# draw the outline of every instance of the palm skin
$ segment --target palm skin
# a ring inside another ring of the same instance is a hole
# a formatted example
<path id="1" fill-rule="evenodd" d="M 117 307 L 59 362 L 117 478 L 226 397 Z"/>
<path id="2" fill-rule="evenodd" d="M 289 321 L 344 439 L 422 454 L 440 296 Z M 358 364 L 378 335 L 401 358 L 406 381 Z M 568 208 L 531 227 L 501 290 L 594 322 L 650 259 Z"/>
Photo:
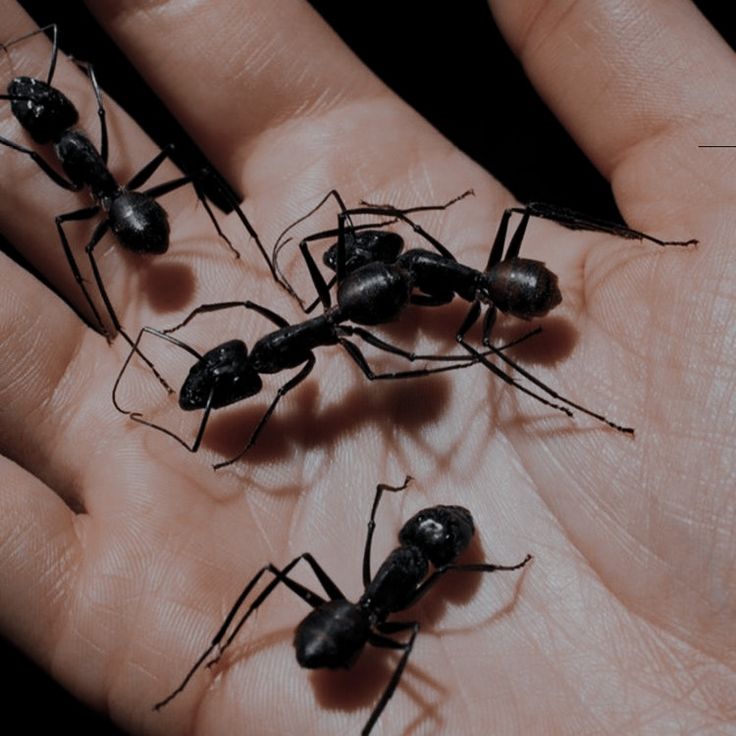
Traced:
<path id="1" fill-rule="evenodd" d="M 733 166 L 725 152 L 704 162 L 697 143 L 726 139 L 732 57 L 686 2 L 654 3 L 639 27 L 655 29 L 641 45 L 624 30 L 638 3 L 522 3 L 494 6 L 499 24 L 549 103 L 613 185 L 621 209 L 632 226 L 668 238 L 698 237 L 697 249 L 662 249 L 535 222 L 523 251 L 559 273 L 564 302 L 545 325 L 547 336 L 519 357 L 560 392 L 638 431 L 633 440 L 579 417 L 574 422 L 503 387 L 479 368 L 434 379 L 370 386 L 335 348 L 321 351 L 314 377 L 285 400 L 250 458 L 216 474 L 208 466 L 237 448 L 270 393 L 217 422 L 201 453 L 191 457 L 167 438 L 126 421 L 109 404 L 110 385 L 127 351 L 118 340 L 111 349 L 35 280 L 4 262 L 0 386 L 5 487 L 1 503 L 0 616 L 3 631 L 74 691 L 135 733 L 346 733 L 359 731 L 388 677 L 393 658 L 370 654 L 349 673 L 310 676 L 295 663 L 290 636 L 307 607 L 285 591 L 273 596 L 214 673 L 203 672 L 160 714 L 150 708 L 174 687 L 211 638 L 243 584 L 267 560 L 281 566 L 303 551 L 311 551 L 349 597 L 359 595 L 362 545 L 374 485 L 416 476 L 405 495 L 382 502 L 373 567 L 392 546 L 402 521 L 424 505 L 459 502 L 473 511 L 480 541 L 466 558 L 512 565 L 530 551 L 536 559 L 524 572 L 451 581 L 402 618 L 418 617 L 424 628 L 401 686 L 376 727 L 376 733 L 598 733 L 718 732 L 734 720 L 733 473 L 733 269 L 726 258 L 734 219 L 728 206 Z M 472 186 L 477 196 L 426 222 L 462 261 L 481 267 L 501 210 L 513 202 L 501 187 L 389 93 L 347 53 L 309 9 L 292 3 L 249 2 L 248 24 L 213 3 L 192 22 L 197 7 L 172 4 L 136 14 L 137 3 L 89 3 L 207 151 L 248 194 L 246 208 L 266 244 L 333 185 L 352 203 L 361 197 L 408 206 L 443 201 Z M 174 198 L 170 269 L 194 276 L 162 305 L 139 293 L 141 268 L 113 248 L 102 265 L 127 328 L 173 325 L 198 303 L 247 298 L 268 305 L 294 322 L 302 317 L 291 301 L 275 289 L 255 256 L 235 264 L 184 195 Z M 30 163 L 3 150 L 3 226 L 52 282 L 74 295 L 60 249 L 49 247 L 50 213 L 70 210 L 68 193 L 58 192 Z M 442 308 L 391 334 L 410 344 L 423 331 L 426 344 L 447 352 L 464 309 Z M 133 171 L 154 149 L 110 103 L 114 130 L 127 142 L 117 169 Z M 245 333 L 251 342 L 269 327 L 237 312 L 217 325 L 222 340 Z M 218 25 L 222 48 L 239 50 L 226 67 L 192 51 L 209 36 L 207 23 Z M 708 70 L 665 63 L 685 44 L 710 60 Z M 12 3 L 2 2 L 7 37 L 21 34 L 28 23 Z M 76 99 L 88 99 L 86 83 L 63 68 L 58 83 Z M 130 396 L 146 396 L 151 376 L 136 368 Z M 95 131 L 94 109 L 88 109 L 84 127 Z M 267 48 L 277 31 L 287 42 Z"/>

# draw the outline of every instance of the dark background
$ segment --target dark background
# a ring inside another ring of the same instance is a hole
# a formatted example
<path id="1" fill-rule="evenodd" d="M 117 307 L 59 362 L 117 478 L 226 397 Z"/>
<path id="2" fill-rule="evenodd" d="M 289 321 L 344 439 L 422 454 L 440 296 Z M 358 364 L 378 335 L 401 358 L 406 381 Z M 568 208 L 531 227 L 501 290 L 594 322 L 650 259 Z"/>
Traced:
<path id="1" fill-rule="evenodd" d="M 587 161 L 534 92 L 495 27 L 485 0 L 465 0 L 448 10 L 446 4 L 414 0 L 373 0 L 369 3 L 347 3 L 340 0 L 311 0 L 312 4 L 355 51 L 392 88 L 419 111 L 448 138 L 495 175 L 519 200 L 553 202 L 608 219 L 619 217 L 607 183 Z M 60 46 L 67 54 L 94 63 L 102 88 L 133 115 L 160 145 L 173 141 L 177 147 L 178 163 L 188 170 L 197 170 L 203 159 L 171 117 L 169 125 L 160 125 L 161 105 L 77 0 L 57 4 L 55 16 L 45 0 L 26 0 L 21 3 L 40 24 L 58 23 Z M 106 719 L 85 708 L 9 644 L 0 640 L 0 655 L 7 683 L 3 689 L 4 719 L 16 716 L 27 734 L 46 730 L 45 718 L 51 716 L 57 724 L 73 728 L 75 733 L 108 736 L 122 733 Z M 734 47 L 736 40 L 736 28 L 728 26 L 728 3 L 702 0 L 696 3 Z M 489 98 L 496 115 L 490 118 L 479 111 Z M 22 708 L 24 698 L 42 707 Z M 0 247 L 12 252 L 12 245 L 0 243 Z M 122 142 L 111 140 L 111 147 Z"/>

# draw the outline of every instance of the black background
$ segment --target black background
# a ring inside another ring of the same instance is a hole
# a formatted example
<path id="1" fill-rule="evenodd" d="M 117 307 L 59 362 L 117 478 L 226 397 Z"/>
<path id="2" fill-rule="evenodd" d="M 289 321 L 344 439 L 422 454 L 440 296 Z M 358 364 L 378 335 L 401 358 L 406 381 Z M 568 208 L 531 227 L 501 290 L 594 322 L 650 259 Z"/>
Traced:
<path id="1" fill-rule="evenodd" d="M 485 0 L 468 0 L 453 4 L 451 13 L 446 3 L 411 0 L 373 0 L 369 3 L 351 3 L 338 0 L 312 0 L 312 4 L 378 75 L 463 150 L 489 170 L 521 200 L 553 202 L 608 219 L 615 219 L 618 215 L 607 183 L 593 168 L 535 94 L 494 25 Z M 169 115 L 170 125 L 161 125 L 162 106 L 101 31 L 80 1 L 67 0 L 51 10 L 52 3 L 29 0 L 20 3 L 42 24 L 57 22 L 61 48 L 77 58 L 94 63 L 103 90 L 126 108 L 160 145 L 173 141 L 177 146 L 179 164 L 190 170 L 198 169 L 199 154 Z M 45 731 L 48 716 L 59 726 L 72 727 L 75 733 L 108 736 L 121 733 L 107 719 L 85 708 L 9 644 L 0 640 L 0 656 L 5 676 L 3 717 L 8 721 L 14 716 L 26 732 Z M 728 3 L 700 1 L 696 3 L 734 47 L 736 28 L 728 27 Z M 489 103 L 495 113 L 492 118 L 480 113 Z M 23 700 L 32 701 L 37 707 L 22 707 Z"/>

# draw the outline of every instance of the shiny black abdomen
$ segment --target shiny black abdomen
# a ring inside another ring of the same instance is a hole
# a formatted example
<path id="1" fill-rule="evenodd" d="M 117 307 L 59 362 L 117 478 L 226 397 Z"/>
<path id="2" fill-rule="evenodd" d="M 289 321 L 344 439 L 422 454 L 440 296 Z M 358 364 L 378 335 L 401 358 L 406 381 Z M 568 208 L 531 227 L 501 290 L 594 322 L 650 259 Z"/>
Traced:
<path id="1" fill-rule="evenodd" d="M 304 668 L 348 668 L 352 665 L 367 641 L 370 631 L 368 621 L 356 605 L 346 600 L 336 600 L 327 602 L 315 609 L 302 620 L 295 632 L 294 643 L 298 663 Z"/>
<path id="2" fill-rule="evenodd" d="M 407 272 L 395 264 L 376 262 L 362 266 L 351 273 L 339 284 L 337 297 L 341 319 L 349 320 L 361 325 L 373 325 L 387 323 L 397 318 L 409 301 L 411 289 Z"/>

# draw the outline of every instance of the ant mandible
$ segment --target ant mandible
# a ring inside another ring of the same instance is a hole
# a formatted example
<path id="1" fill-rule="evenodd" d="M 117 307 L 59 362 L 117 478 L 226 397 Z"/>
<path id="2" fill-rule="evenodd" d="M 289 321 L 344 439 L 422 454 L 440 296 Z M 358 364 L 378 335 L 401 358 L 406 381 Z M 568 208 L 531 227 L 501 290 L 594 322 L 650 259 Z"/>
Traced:
<path id="1" fill-rule="evenodd" d="M 353 665 L 367 643 L 378 648 L 401 651 L 401 656 L 388 683 L 361 732 L 362 736 L 369 734 L 396 690 L 420 630 L 420 622 L 388 620 L 391 615 L 406 610 L 420 600 L 449 572 L 488 573 L 518 570 L 526 566 L 533 557 L 529 554 L 515 565 L 502 565 L 484 562 L 474 563 L 457 563 L 456 559 L 469 545 L 475 530 L 472 514 L 465 507 L 454 505 L 438 505 L 419 511 L 404 524 L 399 533 L 400 546 L 390 553 L 375 574 L 371 574 L 371 549 L 378 507 L 384 491 L 399 492 L 405 489 L 412 479 L 408 475 L 401 486 L 378 484 L 369 520 L 362 564 L 364 592 L 355 604 L 348 599 L 310 553 L 302 553 L 281 569 L 270 563 L 261 568 L 242 590 L 208 647 L 198 659 L 175 690 L 153 707 L 159 711 L 181 692 L 204 662 L 209 669 L 219 661 L 249 618 L 281 583 L 314 609 L 297 625 L 293 641 L 299 666 L 306 668 L 348 669 Z M 294 580 L 288 574 L 302 559 L 310 566 L 323 589 L 326 598 Z M 257 584 L 267 571 L 274 576 L 233 627 L 236 617 Z M 392 636 L 401 632 L 410 632 L 407 641 L 397 640 Z"/>

